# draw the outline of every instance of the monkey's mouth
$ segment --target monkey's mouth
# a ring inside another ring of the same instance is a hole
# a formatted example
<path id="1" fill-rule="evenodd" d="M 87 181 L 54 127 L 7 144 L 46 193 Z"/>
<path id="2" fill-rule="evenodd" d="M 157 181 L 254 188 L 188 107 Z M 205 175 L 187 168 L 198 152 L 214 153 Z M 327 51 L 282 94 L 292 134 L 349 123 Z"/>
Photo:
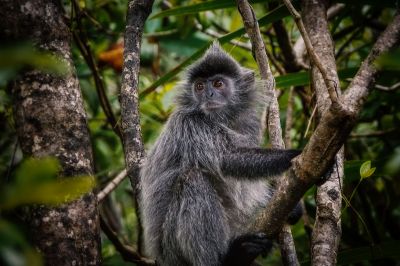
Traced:
<path id="1" fill-rule="evenodd" d="M 202 105 L 202 109 L 206 111 L 215 111 L 220 109 L 225 105 L 219 102 L 208 102 Z"/>

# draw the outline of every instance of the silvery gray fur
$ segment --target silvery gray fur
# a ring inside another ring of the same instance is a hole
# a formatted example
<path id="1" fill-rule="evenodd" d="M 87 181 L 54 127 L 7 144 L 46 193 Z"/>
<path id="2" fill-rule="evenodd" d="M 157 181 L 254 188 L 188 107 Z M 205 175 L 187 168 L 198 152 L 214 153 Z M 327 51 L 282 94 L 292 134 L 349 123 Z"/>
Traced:
<path id="1" fill-rule="evenodd" d="M 257 213 L 268 201 L 272 193 L 264 177 L 281 173 L 290 167 L 290 161 L 299 152 L 287 150 L 270 150 L 258 148 L 261 137 L 261 117 L 259 96 L 253 72 L 240 66 L 237 62 L 221 49 L 218 43 L 214 43 L 202 58 L 192 65 L 187 72 L 186 78 L 179 88 L 181 92 L 177 99 L 177 108 L 167 122 L 163 131 L 151 150 L 141 171 L 140 188 L 140 201 L 146 254 L 156 259 L 159 265 L 222 265 L 230 243 L 235 238 L 248 232 Z M 225 107 L 213 112 L 204 111 L 203 105 L 194 97 L 193 83 L 198 77 L 206 78 L 217 74 L 225 77 L 233 87 L 229 88 L 232 92 Z"/>

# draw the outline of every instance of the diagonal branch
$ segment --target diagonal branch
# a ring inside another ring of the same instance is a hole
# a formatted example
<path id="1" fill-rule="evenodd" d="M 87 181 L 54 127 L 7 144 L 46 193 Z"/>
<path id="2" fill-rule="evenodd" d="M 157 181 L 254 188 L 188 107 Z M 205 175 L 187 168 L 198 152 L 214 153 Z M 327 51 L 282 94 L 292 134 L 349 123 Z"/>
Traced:
<path id="1" fill-rule="evenodd" d="M 238 10 L 242 17 L 246 31 L 250 39 L 261 77 L 261 79 L 265 81 L 263 84 L 267 96 L 271 95 L 270 104 L 268 107 L 268 114 L 267 118 L 268 124 L 268 131 L 271 141 L 271 146 L 274 148 L 284 148 L 284 143 L 282 137 L 282 130 L 280 125 L 279 106 L 275 91 L 275 80 L 271 71 L 264 43 L 261 35 L 256 17 L 252 8 L 247 0 L 237 0 Z M 283 261 L 285 265 L 299 265 L 297 257 L 293 238 L 290 227 L 289 225 L 284 225 L 279 236 L 279 240 Z"/>
<path id="2" fill-rule="evenodd" d="M 264 210 L 264 212 L 257 221 L 257 228 L 263 230 L 267 235 L 272 237 L 278 233 L 282 226 L 283 222 L 302 196 L 331 166 L 336 154 L 348 137 L 352 128 L 356 124 L 356 119 L 369 93 L 369 88 L 373 85 L 374 79 L 378 71 L 373 64 L 376 58 L 396 45 L 400 39 L 400 14 L 397 12 L 392 22 L 378 39 L 368 57 L 364 62 L 344 95 L 340 97 L 340 101 L 333 103 L 324 113 L 320 120 L 320 122 L 300 156 L 296 157 L 293 161 L 293 165 L 288 177 L 278 187 L 269 204 L 269 208 Z"/>
<path id="3" fill-rule="evenodd" d="M 144 266 L 149 266 L 156 265 L 156 264 L 153 260 L 140 256 L 136 250 L 132 247 L 127 245 L 120 240 L 117 235 L 107 223 L 104 218 L 100 215 L 100 225 L 102 230 L 110 241 L 112 242 L 116 249 L 121 255 L 124 260 L 126 261 L 133 262 L 137 265 Z"/>
<path id="4" fill-rule="evenodd" d="M 386 52 L 392 47 L 399 44 L 400 24 L 400 15 L 398 10 L 393 20 L 386 29 L 377 40 L 368 56 L 364 61 L 361 66 L 356 75 L 349 86 L 350 89 L 346 90 L 345 97 L 346 102 L 351 106 L 354 111 L 358 111 L 361 107 L 369 93 L 371 88 L 371 84 L 373 83 L 378 70 L 374 64 L 375 59 L 381 55 Z"/>
<path id="5" fill-rule="evenodd" d="M 124 169 L 104 187 L 101 191 L 97 193 L 97 200 L 99 203 L 103 201 L 103 199 L 115 189 L 125 178 L 127 174 L 127 173 L 126 169 Z"/>
<path id="6" fill-rule="evenodd" d="M 196 19 L 194 19 L 194 24 L 197 30 L 201 31 L 201 32 L 214 38 L 220 38 L 224 35 L 220 33 L 209 28 L 204 28 L 200 22 Z M 251 50 L 251 48 L 250 44 L 234 40 L 231 40 L 229 41 L 232 45 L 240 47 L 246 50 Z"/>

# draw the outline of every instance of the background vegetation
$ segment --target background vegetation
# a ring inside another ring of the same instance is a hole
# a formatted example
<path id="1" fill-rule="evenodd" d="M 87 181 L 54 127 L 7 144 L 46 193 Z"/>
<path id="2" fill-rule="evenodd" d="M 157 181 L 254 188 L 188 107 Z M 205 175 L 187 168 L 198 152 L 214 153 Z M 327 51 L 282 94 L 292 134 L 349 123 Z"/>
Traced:
<path id="1" fill-rule="evenodd" d="M 400 84 L 400 51 L 381 58 L 379 64 L 384 70 L 377 81 L 377 85 L 365 105 L 357 126 L 353 131 L 345 146 L 345 178 L 343 184 L 343 195 L 346 199 L 342 213 L 342 237 L 338 259 L 339 264 L 376 265 L 393 265 L 400 257 Z M 172 1 L 156 1 L 150 18 L 146 23 L 141 55 L 140 106 L 143 139 L 147 149 L 151 146 L 174 107 L 174 96 L 179 92 L 175 88 L 183 69 L 203 52 L 214 39 L 219 39 L 225 49 L 245 67 L 257 69 L 248 40 L 245 36 L 241 18 L 233 1 Z M 85 102 L 93 149 L 98 191 L 124 168 L 124 157 L 121 142 L 111 116 L 118 125 L 120 109 L 118 98 L 123 52 L 122 34 L 125 28 L 126 0 L 74 0 L 64 2 L 66 17 L 73 33 L 73 57 Z M 31 203 L 54 204 L 64 199 L 56 184 L 51 183 L 57 172 L 57 162 L 50 159 L 34 163 L 24 159 L 18 145 L 14 126 L 12 104 L 9 86 L 18 76 L 19 71 L 29 68 L 37 68 L 54 73 L 62 73 L 63 69 L 53 57 L 35 51 L 28 43 L 0 44 L 0 190 L 0 265 L 41 265 L 40 258 L 31 246 L 21 217 L 24 213 L 24 204 Z M 309 73 L 305 68 L 289 69 L 272 24 L 281 20 L 289 35 L 292 44 L 296 43 L 300 35 L 289 13 L 276 2 L 254 0 L 253 4 L 272 63 L 272 68 L 276 78 L 282 122 L 285 126 L 290 87 L 294 87 L 293 106 L 293 124 L 289 131 L 292 147 L 302 149 L 315 127 L 315 119 L 312 115 L 315 104 L 314 96 L 309 86 Z M 395 11 L 395 1 L 364 1 L 348 1 L 339 13 L 330 20 L 330 29 L 334 39 L 337 64 L 341 80 L 341 87 L 345 89 L 354 73 L 368 53 L 379 34 L 391 20 Z M 107 197 L 100 207 L 101 213 L 123 242 L 133 245 L 138 239 L 137 223 L 129 180 L 124 180 L 121 185 Z M 309 259 L 309 242 L 315 213 L 314 188 L 308 191 L 304 198 L 307 215 L 292 228 L 299 259 L 306 264 Z M 105 265 L 122 265 L 126 264 L 111 242 L 103 234 L 102 241 L 102 251 Z M 64 191 L 87 191 L 93 185 L 83 177 L 70 188 L 64 187 Z M 262 260 L 269 265 L 280 265 L 279 249 L 275 249 L 269 257 Z M 104 102 L 110 103 L 112 113 L 104 111 Z M 375 168 L 374 172 L 368 165 L 368 160 Z"/>

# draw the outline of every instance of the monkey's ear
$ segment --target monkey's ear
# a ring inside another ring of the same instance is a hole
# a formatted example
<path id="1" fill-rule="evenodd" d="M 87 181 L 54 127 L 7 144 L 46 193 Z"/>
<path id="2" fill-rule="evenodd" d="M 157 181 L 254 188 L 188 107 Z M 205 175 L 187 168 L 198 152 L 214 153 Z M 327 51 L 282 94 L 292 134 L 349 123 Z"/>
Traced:
<path id="1" fill-rule="evenodd" d="M 255 72 L 252 70 L 246 68 L 242 68 L 242 80 L 247 82 L 250 83 L 254 83 L 255 81 Z"/>

